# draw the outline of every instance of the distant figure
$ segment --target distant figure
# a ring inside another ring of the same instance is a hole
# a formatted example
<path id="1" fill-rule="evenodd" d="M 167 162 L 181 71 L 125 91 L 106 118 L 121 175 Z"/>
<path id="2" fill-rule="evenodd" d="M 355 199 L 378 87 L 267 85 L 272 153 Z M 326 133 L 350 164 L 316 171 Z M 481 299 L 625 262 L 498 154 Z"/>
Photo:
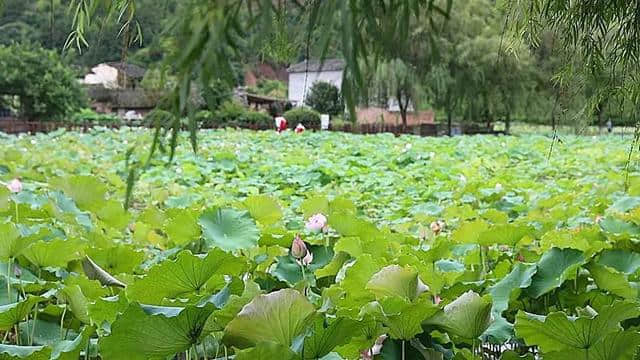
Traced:
<path id="1" fill-rule="evenodd" d="M 276 117 L 275 120 L 276 127 L 276 131 L 279 133 L 284 132 L 287 128 L 287 122 L 285 118 L 283 117 Z"/>
<path id="2" fill-rule="evenodd" d="M 609 119 L 606 124 L 607 125 L 607 129 L 608 133 L 612 133 L 613 128 L 612 121 Z"/>
<path id="3" fill-rule="evenodd" d="M 307 129 L 300 123 L 296 126 L 295 131 L 295 133 L 302 133 Z"/>

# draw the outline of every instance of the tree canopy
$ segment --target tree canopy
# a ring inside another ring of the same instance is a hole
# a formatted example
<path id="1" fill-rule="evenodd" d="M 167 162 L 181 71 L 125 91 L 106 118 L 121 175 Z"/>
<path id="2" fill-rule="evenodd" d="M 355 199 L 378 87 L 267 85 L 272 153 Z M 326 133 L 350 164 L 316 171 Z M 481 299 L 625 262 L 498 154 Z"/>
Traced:
<path id="1" fill-rule="evenodd" d="M 14 44 L 6 46 L 0 45 L 0 66 L 3 70 L 0 79 L 0 102 L 5 102 L 4 106 L 16 107 L 20 115 L 28 119 L 60 119 L 68 116 L 85 104 L 85 96 L 77 82 L 75 74 L 63 61 L 55 51 L 46 50 L 36 45 L 24 44 Z"/>

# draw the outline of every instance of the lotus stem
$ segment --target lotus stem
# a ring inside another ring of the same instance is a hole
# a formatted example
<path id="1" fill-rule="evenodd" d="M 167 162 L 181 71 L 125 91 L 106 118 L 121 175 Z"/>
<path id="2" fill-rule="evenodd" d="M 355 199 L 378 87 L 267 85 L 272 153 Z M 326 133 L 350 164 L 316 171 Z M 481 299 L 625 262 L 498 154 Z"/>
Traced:
<path id="1" fill-rule="evenodd" d="M 12 264 L 13 258 L 10 257 L 8 262 L 7 275 L 7 286 L 8 298 L 11 303 L 11 278 Z"/>
<path id="2" fill-rule="evenodd" d="M 30 340 L 30 346 L 33 346 L 35 335 L 35 330 L 37 322 L 38 312 L 38 304 L 36 304 L 34 308 L 34 313 L 31 331 Z"/>
<path id="3" fill-rule="evenodd" d="M 407 341 L 403 340 L 402 343 L 402 360 L 405 360 L 405 342 Z"/>
<path id="4" fill-rule="evenodd" d="M 60 334 L 61 340 L 64 340 L 64 319 L 66 314 L 67 308 L 65 304 L 65 307 L 64 307 L 60 322 Z"/>
<path id="5" fill-rule="evenodd" d="M 14 326 L 14 327 L 16 335 L 16 343 L 17 345 L 21 345 L 20 342 L 20 336 L 19 327 L 19 323 L 15 325 Z"/>

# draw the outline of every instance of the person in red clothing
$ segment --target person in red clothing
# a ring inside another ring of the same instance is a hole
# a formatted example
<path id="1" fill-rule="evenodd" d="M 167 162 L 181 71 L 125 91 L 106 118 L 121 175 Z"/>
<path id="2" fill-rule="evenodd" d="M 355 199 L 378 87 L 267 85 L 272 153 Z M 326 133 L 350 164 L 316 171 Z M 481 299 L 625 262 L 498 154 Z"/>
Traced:
<path id="1" fill-rule="evenodd" d="M 276 130 L 279 134 L 287 129 L 287 122 L 285 118 L 280 116 L 275 118 L 276 128 Z"/>

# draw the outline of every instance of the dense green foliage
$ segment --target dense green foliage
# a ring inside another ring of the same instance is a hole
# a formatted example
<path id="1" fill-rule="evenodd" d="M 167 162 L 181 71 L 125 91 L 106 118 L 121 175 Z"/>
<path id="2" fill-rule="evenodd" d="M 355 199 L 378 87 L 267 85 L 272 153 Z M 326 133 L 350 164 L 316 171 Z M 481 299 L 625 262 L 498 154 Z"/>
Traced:
<path id="1" fill-rule="evenodd" d="M 283 115 L 292 128 L 296 126 L 301 123 L 305 128 L 314 129 L 319 129 L 321 125 L 321 120 L 320 115 L 317 111 L 310 109 L 302 107 L 298 107 L 290 110 L 284 113 Z"/>
<path id="2" fill-rule="evenodd" d="M 244 106 L 234 101 L 227 101 L 220 106 L 217 111 L 213 112 L 205 110 L 198 113 L 197 117 L 203 126 L 218 126 L 223 127 L 227 126 L 232 127 L 236 126 L 245 127 L 249 127 L 253 125 L 263 128 L 267 128 L 273 126 L 273 118 L 269 115 L 263 112 L 249 110 Z"/>
<path id="3" fill-rule="evenodd" d="M 13 44 L 6 46 L 0 45 L 0 68 L 3 69 L 0 78 L 0 104 L 16 110 L 19 115 L 29 119 L 58 120 L 70 115 L 81 107 L 86 101 L 85 96 L 76 79 L 74 72 L 63 61 L 56 52 L 43 49 L 36 45 L 20 44 Z"/>
<path id="4" fill-rule="evenodd" d="M 0 250 L 0 332 L 10 333 L 0 351 L 11 358 L 77 358 L 88 348 L 93 359 L 160 359 L 186 352 L 197 358 L 306 359 L 357 359 L 380 338 L 382 359 L 425 359 L 423 354 L 442 359 L 476 359 L 492 345 L 510 341 L 537 347 L 545 359 L 632 359 L 640 341 L 635 323 L 640 313 L 637 302 L 640 174 L 636 161 L 632 163 L 627 191 L 625 172 L 627 141 L 618 137 L 566 137 L 548 160 L 549 138 L 539 137 L 396 138 L 390 135 L 364 136 L 322 132 L 288 133 L 237 131 L 204 131 L 198 156 L 179 145 L 175 164 L 143 172 L 133 195 L 133 211 L 125 213 L 120 202 L 126 190 L 126 163 L 146 161 L 151 132 L 125 128 L 115 131 L 95 130 L 87 135 L 61 132 L 30 137 L 4 137 L 0 161 L 1 181 L 22 177 L 22 189 L 15 193 L 0 187 L 0 230 L 4 238 Z M 310 256 L 299 264 L 291 254 L 301 255 L 299 246 L 289 250 L 297 233 Z M 329 219 L 323 231 L 319 226 L 304 224 L 319 212 Z M 140 148 L 127 157 L 121 152 L 123 140 Z M 505 352 L 503 359 L 517 358 L 515 353 Z"/>
<path id="5" fill-rule="evenodd" d="M 334 116 L 343 114 L 345 109 L 339 89 L 333 84 L 325 82 L 315 82 L 312 86 L 305 100 L 306 105 L 307 105 L 316 111 L 322 114 L 328 114 Z"/>

